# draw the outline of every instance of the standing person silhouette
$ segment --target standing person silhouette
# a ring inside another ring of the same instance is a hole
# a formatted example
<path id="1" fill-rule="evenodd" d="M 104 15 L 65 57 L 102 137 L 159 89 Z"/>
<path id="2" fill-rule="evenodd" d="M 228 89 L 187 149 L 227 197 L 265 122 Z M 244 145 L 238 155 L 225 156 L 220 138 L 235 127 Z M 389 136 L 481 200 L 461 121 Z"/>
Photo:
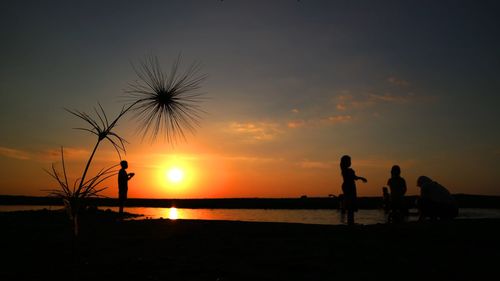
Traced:
<path id="1" fill-rule="evenodd" d="M 119 217 L 121 218 L 123 215 L 123 210 L 125 202 L 127 198 L 128 186 L 128 181 L 136 174 L 132 173 L 127 173 L 126 170 L 128 167 L 128 162 L 124 160 L 120 162 L 121 168 L 119 171 L 118 176 L 119 199 Z"/>
<path id="2" fill-rule="evenodd" d="M 354 212 L 357 212 L 357 196 L 355 180 L 361 180 L 366 183 L 368 181 L 364 177 L 360 177 L 356 176 L 355 172 L 351 167 L 351 159 L 349 155 L 345 155 L 341 157 L 340 163 L 341 173 L 343 178 L 342 189 L 344 196 L 344 207 L 347 213 L 347 225 L 354 225 Z"/>
<path id="3" fill-rule="evenodd" d="M 390 189 L 390 197 L 392 216 L 392 222 L 398 223 L 402 221 L 407 212 L 406 206 L 404 201 L 404 197 L 406 193 L 407 189 L 405 180 L 401 176 L 401 170 L 398 165 L 394 165 L 391 170 L 391 177 L 388 181 L 388 185 Z"/>

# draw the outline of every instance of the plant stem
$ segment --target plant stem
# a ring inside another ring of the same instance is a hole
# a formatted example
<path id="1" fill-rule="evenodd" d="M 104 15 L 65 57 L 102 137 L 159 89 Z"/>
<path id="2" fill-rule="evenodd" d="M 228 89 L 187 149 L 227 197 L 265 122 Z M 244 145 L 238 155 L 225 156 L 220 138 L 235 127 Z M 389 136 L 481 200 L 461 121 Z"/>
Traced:
<path id="1" fill-rule="evenodd" d="M 73 218 L 73 226 L 74 236 L 77 237 L 78 237 L 79 233 L 79 227 L 78 214 L 75 214 Z"/>
<path id="2" fill-rule="evenodd" d="M 99 145 L 101 141 L 99 138 L 95 145 L 91 155 L 87 163 L 81 179 L 78 190 L 76 191 L 77 197 L 80 192 L 80 191 L 83 186 L 86 175 L 90 166 L 92 160 Z"/>

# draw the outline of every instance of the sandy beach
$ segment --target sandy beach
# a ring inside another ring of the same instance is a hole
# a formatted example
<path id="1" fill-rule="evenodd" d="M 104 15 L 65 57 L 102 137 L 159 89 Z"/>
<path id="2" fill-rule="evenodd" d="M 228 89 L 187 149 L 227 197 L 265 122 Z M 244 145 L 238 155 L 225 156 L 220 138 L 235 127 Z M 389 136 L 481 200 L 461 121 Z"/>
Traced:
<path id="1" fill-rule="evenodd" d="M 411 223 L 399 225 L 334 226 L 275 223 L 264 223 L 182 220 L 146 220 L 116 221 L 114 213 L 104 213 L 82 218 L 81 233 L 77 240 L 73 239 L 69 222 L 63 213 L 51 211 L 28 211 L 22 212 L 0 213 L 2 248 L 0 280 L 343 280 L 421 280 L 425 278 L 444 280 L 476 280 L 490 273 L 497 274 L 496 266 L 500 257 L 500 220 L 494 219 L 472 220 L 459 220 L 437 223 Z"/>

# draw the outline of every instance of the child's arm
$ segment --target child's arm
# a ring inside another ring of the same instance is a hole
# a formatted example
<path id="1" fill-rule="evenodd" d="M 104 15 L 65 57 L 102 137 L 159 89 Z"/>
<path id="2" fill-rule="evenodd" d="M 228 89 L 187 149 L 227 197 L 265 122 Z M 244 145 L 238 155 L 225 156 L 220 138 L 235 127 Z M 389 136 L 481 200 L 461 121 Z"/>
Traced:
<path id="1" fill-rule="evenodd" d="M 365 184 L 367 181 L 367 179 L 363 177 L 355 176 L 355 180 L 362 180 Z"/>
<path id="2" fill-rule="evenodd" d="M 129 180 L 136 174 L 134 173 L 130 173 L 126 176 L 128 176 L 128 180 Z"/>

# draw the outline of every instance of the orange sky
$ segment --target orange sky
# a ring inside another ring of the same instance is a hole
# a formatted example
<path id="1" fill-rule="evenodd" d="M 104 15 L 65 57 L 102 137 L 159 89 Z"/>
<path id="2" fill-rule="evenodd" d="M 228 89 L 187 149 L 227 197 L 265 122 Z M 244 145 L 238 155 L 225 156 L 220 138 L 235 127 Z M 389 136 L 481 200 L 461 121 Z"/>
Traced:
<path id="1" fill-rule="evenodd" d="M 127 155 L 123 158 L 129 162 L 128 172 L 133 172 L 137 174 L 129 183 L 129 197 L 152 198 L 209 198 L 232 197 L 298 197 L 302 195 L 313 196 L 326 196 L 340 193 L 341 179 L 338 163 L 343 151 L 333 148 L 329 151 L 319 151 L 310 155 L 320 155 L 319 159 L 301 158 L 285 141 L 293 131 L 283 132 L 281 137 L 255 141 L 255 136 L 247 136 L 239 140 L 234 136 L 232 142 L 222 143 L 216 134 L 223 134 L 225 138 L 242 132 L 238 130 L 228 131 L 232 125 L 222 128 L 208 124 L 186 142 L 174 146 L 160 141 L 156 143 L 141 143 L 138 137 L 130 136 Z M 57 188 L 56 183 L 42 170 L 50 168 L 51 163 L 56 163 L 57 167 L 61 168 L 58 149 L 54 148 L 43 152 L 29 151 L 10 151 L 10 157 L 2 156 L 0 162 L 4 175 L 0 180 L 2 194 L 41 195 L 47 194 L 42 189 Z M 409 194 L 417 194 L 416 179 L 420 174 L 435 175 L 429 173 L 431 167 L 435 169 L 440 165 L 431 166 L 434 159 L 426 163 L 421 159 L 390 159 L 376 156 L 362 157 L 352 154 L 354 168 L 358 174 L 368 178 L 368 183 L 358 183 L 358 192 L 360 196 L 380 196 L 382 187 L 386 184 L 392 164 L 399 164 L 407 181 Z M 89 144 L 88 148 L 65 148 L 69 177 L 73 180 L 80 177 L 94 139 L 86 136 L 78 140 Z M 92 171 L 98 168 L 108 167 L 119 162 L 118 156 L 109 144 L 104 143 L 97 152 Z M 456 179 L 453 169 L 449 171 L 440 169 L 438 180 L 455 192 L 473 193 L 467 187 L 472 183 Z M 103 184 L 109 188 L 102 195 L 113 197 L 117 195 L 117 178 L 115 176 Z M 167 172 L 174 167 L 183 171 L 183 178 L 178 184 L 168 180 Z M 276 153 L 266 155 L 256 151 L 262 146 L 269 145 L 274 142 Z M 77 137 L 81 132 L 69 131 L 69 135 Z M 314 150 L 314 143 L 301 145 Z"/>

